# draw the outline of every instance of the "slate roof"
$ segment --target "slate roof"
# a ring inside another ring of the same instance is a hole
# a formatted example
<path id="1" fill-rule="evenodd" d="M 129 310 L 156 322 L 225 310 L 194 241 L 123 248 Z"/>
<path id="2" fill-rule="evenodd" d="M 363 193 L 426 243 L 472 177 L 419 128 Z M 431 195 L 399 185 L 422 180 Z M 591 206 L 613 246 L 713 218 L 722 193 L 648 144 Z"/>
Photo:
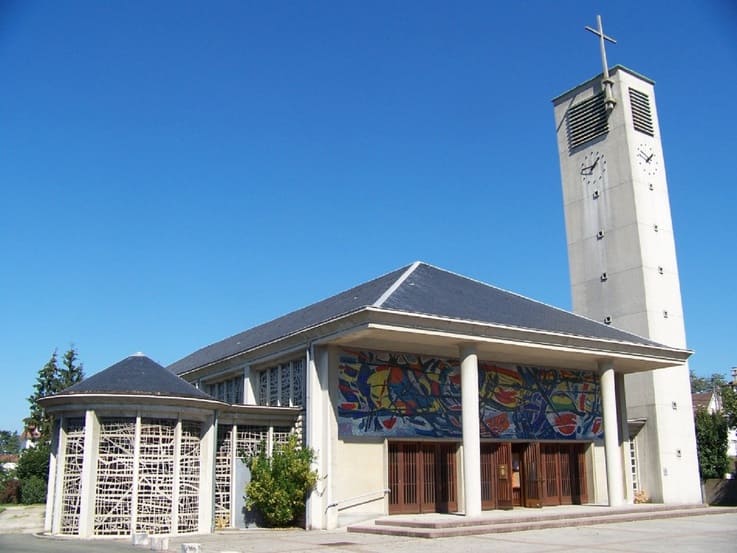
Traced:
<path id="1" fill-rule="evenodd" d="M 176 397 L 213 400 L 213 397 L 201 391 L 141 353 L 129 357 L 92 376 L 64 390 L 58 395 L 81 394 L 115 394 Z"/>
<path id="2" fill-rule="evenodd" d="M 369 307 L 413 314 L 420 314 L 460 320 L 493 324 L 645 345 L 659 345 L 644 338 L 569 312 L 421 262 L 417 262 L 336 295 L 205 347 L 170 365 L 168 369 L 177 375 L 288 336 L 299 331 Z"/>

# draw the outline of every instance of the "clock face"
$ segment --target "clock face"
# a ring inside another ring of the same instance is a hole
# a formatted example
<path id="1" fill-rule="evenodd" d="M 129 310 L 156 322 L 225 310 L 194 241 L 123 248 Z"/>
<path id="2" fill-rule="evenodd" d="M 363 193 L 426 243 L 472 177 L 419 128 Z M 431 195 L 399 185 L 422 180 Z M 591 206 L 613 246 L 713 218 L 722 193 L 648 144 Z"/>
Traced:
<path id="1" fill-rule="evenodd" d="M 646 143 L 642 143 L 636 147 L 635 156 L 641 173 L 647 176 L 653 176 L 658 172 L 660 163 L 658 158 L 652 145 Z"/>
<path id="2" fill-rule="evenodd" d="M 603 154 L 595 150 L 593 150 L 586 153 L 581 161 L 580 172 L 583 182 L 587 185 L 603 185 L 604 179 L 606 175 L 606 160 Z"/>

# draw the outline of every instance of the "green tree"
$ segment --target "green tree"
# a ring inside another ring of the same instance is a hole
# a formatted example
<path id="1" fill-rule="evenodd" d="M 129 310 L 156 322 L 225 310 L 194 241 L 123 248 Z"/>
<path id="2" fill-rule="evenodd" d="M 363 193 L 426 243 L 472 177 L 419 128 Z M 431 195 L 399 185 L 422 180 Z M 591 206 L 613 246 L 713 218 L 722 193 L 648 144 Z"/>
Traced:
<path id="1" fill-rule="evenodd" d="M 293 434 L 286 444 L 277 444 L 272 455 L 268 456 L 264 442 L 260 447 L 258 453 L 244 459 L 251 472 L 251 479 L 246 488 L 246 507 L 250 510 L 258 510 L 268 526 L 283 527 L 293 524 L 300 514 L 304 511 L 306 499 L 317 482 L 317 473 L 309 468 L 315 457 L 311 448 L 300 446 Z"/>
<path id="2" fill-rule="evenodd" d="M 721 391 L 722 407 L 723 413 L 727 420 L 729 428 L 733 428 L 737 427 L 737 392 L 733 386 L 729 384 L 723 386 Z"/>
<path id="3" fill-rule="evenodd" d="M 26 448 L 20 456 L 16 469 L 16 477 L 21 480 L 29 479 L 34 476 L 39 477 L 46 481 L 48 477 L 50 448 L 47 444 L 38 444 L 37 446 Z"/>
<path id="4" fill-rule="evenodd" d="M 695 416 L 695 426 L 700 474 L 703 480 L 710 478 L 722 478 L 728 469 L 729 463 L 727 456 L 728 440 L 728 432 L 727 419 L 720 413 L 709 413 L 705 408 L 699 408 Z"/>
<path id="5" fill-rule="evenodd" d="M 727 384 L 724 375 L 718 373 L 714 373 L 709 377 L 701 377 L 695 374 L 696 373 L 691 369 L 690 374 L 691 392 L 696 393 L 719 390 Z"/>
<path id="6" fill-rule="evenodd" d="M 78 362 L 78 353 L 73 346 L 63 355 L 62 366 L 59 371 L 59 392 L 79 382 L 84 378 L 83 371 L 83 364 Z"/>
<path id="7" fill-rule="evenodd" d="M 0 454 L 17 454 L 20 450 L 20 438 L 17 431 L 0 430 Z"/>
<path id="8" fill-rule="evenodd" d="M 51 419 L 45 412 L 38 403 L 39 398 L 58 393 L 83 379 L 83 366 L 78 361 L 78 353 L 72 345 L 69 350 L 64 354 L 62 367 L 59 366 L 57 351 L 53 352 L 49 360 L 39 371 L 33 393 L 28 399 L 30 406 L 30 415 L 23 420 L 27 429 L 34 429 L 40 434 L 36 441 L 42 443 L 49 443 L 51 436 Z"/>

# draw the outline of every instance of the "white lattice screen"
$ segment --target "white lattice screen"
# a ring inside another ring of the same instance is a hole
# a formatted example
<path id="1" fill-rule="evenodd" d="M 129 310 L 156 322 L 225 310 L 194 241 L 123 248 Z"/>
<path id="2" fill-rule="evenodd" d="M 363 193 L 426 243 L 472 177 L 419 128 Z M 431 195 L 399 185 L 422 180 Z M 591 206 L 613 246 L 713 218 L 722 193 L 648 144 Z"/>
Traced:
<path id="1" fill-rule="evenodd" d="M 131 503 L 134 472 L 135 418 L 102 418 L 100 422 L 94 516 L 94 535 L 125 535 L 130 533 L 131 517 Z"/>
<path id="2" fill-rule="evenodd" d="M 218 425 L 216 454 L 215 463 L 215 493 L 214 520 L 216 528 L 222 528 L 230 526 L 231 495 L 230 486 L 231 488 L 232 456 L 232 426 L 228 425 Z"/>
<path id="3" fill-rule="evenodd" d="M 233 425 L 219 425 L 215 469 L 215 499 L 214 520 L 216 529 L 230 526 L 232 503 L 231 491 L 232 475 L 233 449 L 232 431 Z M 263 426 L 242 425 L 236 427 L 235 454 L 239 457 L 249 456 L 257 453 L 260 444 L 268 439 L 268 428 Z M 235 492 L 242 494 L 242 490 Z"/>
<path id="4" fill-rule="evenodd" d="M 178 533 L 185 533 L 198 531 L 199 495 L 200 469 L 200 446 L 201 424 L 197 422 L 182 421 L 179 466 Z"/>
<path id="5" fill-rule="evenodd" d="M 136 531 L 157 534 L 166 534 L 171 532 L 172 499 L 174 474 L 175 431 L 176 421 L 167 419 L 143 419 L 141 423 Z"/>
<path id="6" fill-rule="evenodd" d="M 177 419 L 140 419 L 139 440 L 137 444 L 136 417 L 101 417 L 99 421 L 99 434 L 94 484 L 93 535 L 128 535 L 133 531 L 154 534 L 189 533 L 198 531 L 200 474 L 201 422 L 181 421 L 181 434 L 177 437 Z M 70 535 L 79 534 L 82 475 L 84 456 L 85 424 L 82 418 L 65 420 L 66 440 L 64 450 L 61 502 L 60 533 Z"/>
<path id="7" fill-rule="evenodd" d="M 66 436 L 66 442 L 64 450 L 64 460 L 63 464 L 61 518 L 60 523 L 60 533 L 71 535 L 77 534 L 79 527 L 80 501 L 80 488 L 84 454 L 84 446 L 85 424 L 84 417 L 65 419 L 64 428 Z"/>
<path id="8" fill-rule="evenodd" d="M 242 425 L 237 427 L 237 435 L 236 450 L 239 457 L 249 456 L 257 453 L 260 444 L 268 439 L 268 428 L 261 426 Z"/>

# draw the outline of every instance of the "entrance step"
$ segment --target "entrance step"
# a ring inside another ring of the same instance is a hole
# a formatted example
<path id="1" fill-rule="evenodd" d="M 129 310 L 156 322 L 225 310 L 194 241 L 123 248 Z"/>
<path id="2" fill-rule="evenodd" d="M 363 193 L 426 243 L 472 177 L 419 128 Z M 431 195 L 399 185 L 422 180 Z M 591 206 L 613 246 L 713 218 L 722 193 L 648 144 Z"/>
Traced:
<path id="1" fill-rule="evenodd" d="M 621 507 L 583 506 L 575 508 L 561 508 L 527 509 L 510 512 L 490 511 L 481 516 L 465 518 L 461 516 L 432 514 L 407 516 L 398 515 L 376 519 L 373 524 L 367 523 L 348 526 L 348 532 L 390 535 L 408 537 L 435 538 L 510 532 L 563 527 L 571 527 L 600 524 L 726 513 L 734 513 L 737 509 L 728 507 L 710 507 L 706 505 L 678 505 L 645 504 Z"/>

